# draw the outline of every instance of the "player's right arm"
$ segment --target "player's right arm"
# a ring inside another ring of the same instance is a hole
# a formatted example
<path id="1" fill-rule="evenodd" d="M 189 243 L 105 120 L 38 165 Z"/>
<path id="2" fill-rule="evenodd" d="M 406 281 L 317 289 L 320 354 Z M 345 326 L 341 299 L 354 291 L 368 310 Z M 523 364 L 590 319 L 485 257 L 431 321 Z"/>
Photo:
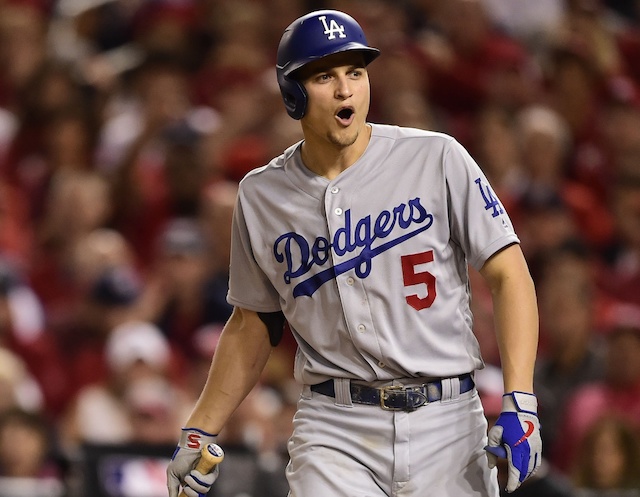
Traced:
<path id="1" fill-rule="evenodd" d="M 185 478 L 195 474 L 191 472 L 200 456 L 200 449 L 208 442 L 213 442 L 231 415 L 257 383 L 269 357 L 272 348 L 267 327 L 256 312 L 236 307 L 225 326 L 216 349 L 206 383 L 185 426 L 181 439 L 167 470 L 169 493 L 170 497 L 177 497 L 180 485 L 184 485 Z M 202 479 L 200 475 L 196 475 L 196 481 L 187 480 L 190 486 L 196 486 L 201 482 L 204 487 L 211 486 L 216 475 Z M 194 497 L 201 492 L 188 487 L 184 489 L 188 495 Z"/>
<path id="2" fill-rule="evenodd" d="M 271 347 L 267 328 L 256 312 L 236 307 L 231 317 L 225 326 L 216 349 L 206 383 L 192 413 L 187 422 L 187 426 L 194 426 L 209 433 L 219 433 L 226 421 L 257 383 L 270 355 Z"/>

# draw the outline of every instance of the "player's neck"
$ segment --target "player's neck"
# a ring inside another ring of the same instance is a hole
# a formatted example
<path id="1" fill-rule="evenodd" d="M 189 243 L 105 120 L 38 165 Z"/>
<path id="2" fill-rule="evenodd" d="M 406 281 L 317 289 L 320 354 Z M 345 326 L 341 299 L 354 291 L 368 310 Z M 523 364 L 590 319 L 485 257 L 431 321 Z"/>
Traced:
<path id="1" fill-rule="evenodd" d="M 305 136 L 301 152 L 302 159 L 306 167 L 313 172 L 330 180 L 334 179 L 341 173 L 356 162 L 362 155 L 366 149 L 371 136 L 371 126 L 365 124 L 361 132 L 353 143 L 349 145 L 342 145 L 336 144 L 324 139 L 319 139 L 313 136 Z"/>

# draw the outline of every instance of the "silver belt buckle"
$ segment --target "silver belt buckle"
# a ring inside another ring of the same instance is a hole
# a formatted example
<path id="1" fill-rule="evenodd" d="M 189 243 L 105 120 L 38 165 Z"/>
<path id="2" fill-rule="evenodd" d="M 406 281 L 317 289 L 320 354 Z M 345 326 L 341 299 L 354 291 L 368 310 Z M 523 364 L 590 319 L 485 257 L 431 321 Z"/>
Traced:
<path id="1" fill-rule="evenodd" d="M 403 411 L 410 412 L 428 403 L 428 396 L 423 392 L 421 387 L 405 387 L 401 385 L 391 385 L 393 386 L 381 387 L 380 390 L 380 405 L 382 409 L 392 411 Z M 390 394 L 386 392 L 397 392 L 400 391 L 404 393 L 404 407 L 394 407 L 386 405 L 385 401 L 389 399 Z"/>
<path id="2" fill-rule="evenodd" d="M 403 408 L 388 406 L 385 403 L 386 400 L 389 399 L 389 391 L 393 392 L 404 391 L 404 386 L 400 385 L 389 385 L 391 386 L 379 387 L 380 393 L 380 407 L 385 410 L 396 411 L 403 410 Z M 406 390 L 405 395 L 406 397 Z"/>

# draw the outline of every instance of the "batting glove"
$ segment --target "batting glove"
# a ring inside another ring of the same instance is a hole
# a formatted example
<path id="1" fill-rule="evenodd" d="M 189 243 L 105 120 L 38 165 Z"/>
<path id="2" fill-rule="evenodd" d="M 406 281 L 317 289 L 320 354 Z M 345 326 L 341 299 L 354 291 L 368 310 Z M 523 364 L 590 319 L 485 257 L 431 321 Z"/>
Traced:
<path id="1" fill-rule="evenodd" d="M 519 487 L 521 483 L 534 473 L 541 463 L 541 457 L 542 445 L 539 420 L 537 414 L 537 399 L 535 395 L 527 393 L 514 391 L 503 396 L 502 411 L 495 424 L 488 433 L 488 444 L 485 448 L 487 451 L 489 468 L 494 468 L 497 464 L 498 457 L 507 458 L 508 468 L 507 492 L 513 492 Z"/>
<path id="2" fill-rule="evenodd" d="M 201 456 L 201 449 L 210 443 L 215 443 L 217 436 L 195 428 L 183 428 L 180 439 L 167 468 L 167 483 L 170 497 L 178 497 L 180 486 L 183 485 L 183 491 L 189 497 L 201 497 L 206 495 L 218 476 L 220 469 L 216 466 L 210 473 L 204 474 L 194 469 Z"/>

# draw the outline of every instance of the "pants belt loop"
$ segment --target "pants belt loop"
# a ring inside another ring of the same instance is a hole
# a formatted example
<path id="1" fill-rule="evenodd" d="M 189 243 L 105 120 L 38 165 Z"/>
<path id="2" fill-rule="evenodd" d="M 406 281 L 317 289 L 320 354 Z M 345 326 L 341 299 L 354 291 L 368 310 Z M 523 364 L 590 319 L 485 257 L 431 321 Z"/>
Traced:
<path id="1" fill-rule="evenodd" d="M 310 385 L 303 385 L 302 391 L 301 393 L 301 397 L 305 399 L 311 399 L 312 397 L 312 393 Z"/>
<path id="2" fill-rule="evenodd" d="M 353 407 L 351 396 L 350 385 L 350 380 L 342 378 L 334 378 L 335 401 L 335 405 L 343 407 Z"/>
<path id="3" fill-rule="evenodd" d="M 441 380 L 442 390 L 442 397 L 441 402 L 444 402 L 456 400 L 460 397 L 460 381 L 456 376 L 451 378 L 445 378 Z"/>

